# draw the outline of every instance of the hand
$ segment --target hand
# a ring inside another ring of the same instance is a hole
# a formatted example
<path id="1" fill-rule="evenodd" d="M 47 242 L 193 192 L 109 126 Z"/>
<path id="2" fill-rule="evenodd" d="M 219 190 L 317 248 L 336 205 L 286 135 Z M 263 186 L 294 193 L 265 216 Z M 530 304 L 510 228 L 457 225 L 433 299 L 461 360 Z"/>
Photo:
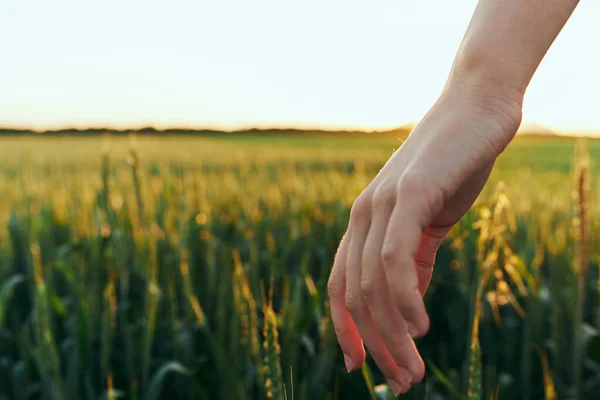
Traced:
<path id="1" fill-rule="evenodd" d="M 422 298 L 428 287 L 433 270 L 435 255 L 443 239 L 452 227 L 469 209 L 487 181 L 495 160 L 513 138 L 521 122 L 521 100 L 520 96 L 491 95 L 478 85 L 461 84 L 459 89 L 448 88 L 365 190 L 358 196 L 351 209 L 349 225 L 338 249 L 328 284 L 333 324 L 349 371 L 360 368 L 365 360 L 364 344 L 387 379 L 395 395 L 408 391 L 412 385 L 423 380 L 425 367 L 412 339 L 423 335 L 429 330 L 429 321 Z"/>

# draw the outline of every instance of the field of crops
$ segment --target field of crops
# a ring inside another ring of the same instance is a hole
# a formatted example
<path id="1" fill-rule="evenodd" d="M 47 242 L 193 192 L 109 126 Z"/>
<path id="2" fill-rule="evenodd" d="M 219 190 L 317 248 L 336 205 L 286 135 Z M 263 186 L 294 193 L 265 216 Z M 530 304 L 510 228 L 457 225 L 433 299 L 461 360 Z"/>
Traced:
<path id="1" fill-rule="evenodd" d="M 390 136 L 321 136 L 268 137 L 224 135 L 220 137 L 56 138 L 13 137 L 0 139 L 3 154 L 0 171 L 0 399 L 86 400 L 111 399 L 298 399 L 392 399 L 384 378 L 370 359 L 362 370 L 348 375 L 330 322 L 326 285 L 336 247 L 345 229 L 351 204 L 402 141 Z M 451 232 L 439 251 L 432 283 L 424 300 L 432 322 L 429 334 L 415 343 L 427 364 L 426 379 L 402 398 L 411 399 L 600 399 L 600 323 L 599 266 L 600 204 L 597 200 L 600 142 L 578 143 L 575 139 L 518 137 L 501 157 L 478 203 Z"/>

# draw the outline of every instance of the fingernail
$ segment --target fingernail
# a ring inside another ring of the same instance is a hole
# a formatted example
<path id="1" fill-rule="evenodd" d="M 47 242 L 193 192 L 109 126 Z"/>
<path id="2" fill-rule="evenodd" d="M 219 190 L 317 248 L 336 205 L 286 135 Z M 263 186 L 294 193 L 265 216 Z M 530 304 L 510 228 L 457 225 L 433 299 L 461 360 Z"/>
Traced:
<path id="1" fill-rule="evenodd" d="M 418 336 L 418 332 L 414 325 L 412 323 L 408 323 L 407 325 L 407 329 L 409 334 L 412 338 L 416 338 Z"/>
<path id="2" fill-rule="evenodd" d="M 348 355 L 344 354 L 344 359 L 346 368 L 348 373 L 349 373 L 352 371 L 353 365 L 352 360 Z"/>
<path id="3" fill-rule="evenodd" d="M 393 380 L 389 379 L 388 382 L 391 390 L 395 397 L 399 396 L 401 394 L 403 387 L 401 384 Z"/>
<path id="4" fill-rule="evenodd" d="M 401 368 L 399 373 L 397 377 L 399 382 L 403 385 L 406 386 L 410 386 L 412 383 L 412 377 L 411 373 L 407 370 L 403 368 Z"/>

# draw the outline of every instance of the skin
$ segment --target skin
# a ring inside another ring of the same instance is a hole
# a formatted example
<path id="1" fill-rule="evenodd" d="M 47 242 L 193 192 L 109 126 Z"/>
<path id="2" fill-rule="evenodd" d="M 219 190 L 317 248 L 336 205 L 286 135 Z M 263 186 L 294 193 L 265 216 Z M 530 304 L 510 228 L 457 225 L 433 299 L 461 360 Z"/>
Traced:
<path id="1" fill-rule="evenodd" d="M 496 159 L 515 136 L 521 122 L 523 98 L 528 85 L 541 61 L 578 4 L 577 0 L 480 0 L 456 56 L 446 84 L 437 100 L 406 141 L 358 197 L 352 207 L 347 230 L 340 243 L 328 283 L 332 317 L 337 337 L 349 372 L 360 368 L 365 360 L 367 348 L 396 395 L 404 393 L 424 378 L 425 367 L 412 339 L 425 335 L 429 328 L 429 318 L 422 299 L 429 285 L 438 248 L 450 229 L 468 211 L 486 183 Z"/>

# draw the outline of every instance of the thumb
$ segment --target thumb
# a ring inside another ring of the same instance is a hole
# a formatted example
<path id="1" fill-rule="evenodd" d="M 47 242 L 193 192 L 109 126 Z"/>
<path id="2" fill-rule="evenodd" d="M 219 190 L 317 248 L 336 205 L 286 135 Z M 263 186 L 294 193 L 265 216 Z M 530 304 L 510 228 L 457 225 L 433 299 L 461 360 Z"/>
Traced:
<path id="1" fill-rule="evenodd" d="M 419 289 L 421 296 L 424 296 L 429 286 L 431 280 L 436 254 L 445 236 L 449 233 L 450 227 L 444 227 L 440 228 L 429 228 L 424 231 L 421 236 L 420 244 L 415 257 L 415 262 L 417 270 L 417 274 Z"/>

